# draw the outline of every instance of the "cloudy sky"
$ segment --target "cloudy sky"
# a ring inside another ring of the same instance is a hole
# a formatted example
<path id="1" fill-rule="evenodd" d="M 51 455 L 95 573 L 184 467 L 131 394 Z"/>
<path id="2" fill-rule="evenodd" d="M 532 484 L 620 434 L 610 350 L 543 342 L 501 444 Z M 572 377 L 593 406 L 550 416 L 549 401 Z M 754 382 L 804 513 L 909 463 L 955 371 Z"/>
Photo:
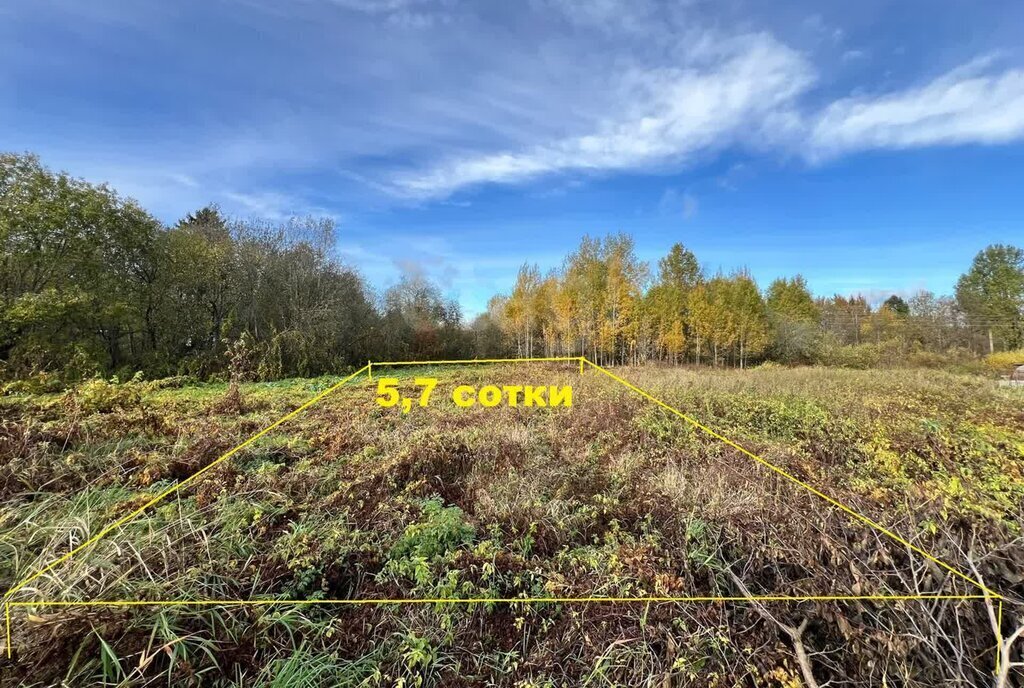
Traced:
<path id="1" fill-rule="evenodd" d="M 584 233 L 631 232 L 644 259 L 655 260 L 676 240 L 689 245 L 710 271 L 747 266 L 764 285 L 777 275 L 803 273 L 817 294 L 862 292 L 873 297 L 925 288 L 948 293 L 977 250 L 992 242 L 1024 243 L 1024 42 L 1024 3 L 965 0 L 822 2 L 579 0 L 472 1 L 468 0 L 15 0 L 0 4 L 0 149 L 37 152 L 48 165 L 94 181 L 107 181 L 168 222 L 210 202 L 234 216 L 330 215 L 339 223 L 339 254 L 382 289 L 404 270 L 424 270 L 473 315 L 493 292 L 507 289 L 524 260 L 555 268 Z"/>

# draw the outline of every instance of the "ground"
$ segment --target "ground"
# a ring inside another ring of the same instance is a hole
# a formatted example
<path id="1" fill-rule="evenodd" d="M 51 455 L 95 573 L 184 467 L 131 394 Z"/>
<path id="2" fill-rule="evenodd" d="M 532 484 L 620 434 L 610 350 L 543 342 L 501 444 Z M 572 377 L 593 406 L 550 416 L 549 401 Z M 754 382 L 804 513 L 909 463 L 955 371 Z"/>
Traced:
<path id="1" fill-rule="evenodd" d="M 429 406 L 404 413 L 376 405 L 376 382 L 360 376 L 126 525 L 14 593 L 15 600 L 259 600 L 643 597 L 782 595 L 980 595 L 973 585 L 592 369 L 581 375 L 575 363 L 382 370 L 411 394 L 413 375 L 440 378 Z M 214 685 L 218 686 L 443 685 L 718 685 L 802 685 L 796 646 L 808 651 L 815 679 L 835 685 L 977 685 L 989 681 L 997 643 L 986 600 L 786 602 L 609 602 L 117 607 L 14 607 L 12 613 L 14 657 L 0 665 L 0 685 Z M 1024 395 L 981 378 L 923 371 L 861 371 L 765 367 L 746 371 L 666 368 L 617 368 L 613 371 L 1001 594 L 1020 595 L 1024 565 Z M 7 589 L 331 385 L 340 377 L 227 386 L 179 379 L 118 384 L 93 381 L 61 395 L 14 395 L 0 399 L 0 584 Z M 457 384 L 572 385 L 571 408 L 457 408 L 449 398 Z M 1020 622 L 1007 606 L 1004 627 Z"/>

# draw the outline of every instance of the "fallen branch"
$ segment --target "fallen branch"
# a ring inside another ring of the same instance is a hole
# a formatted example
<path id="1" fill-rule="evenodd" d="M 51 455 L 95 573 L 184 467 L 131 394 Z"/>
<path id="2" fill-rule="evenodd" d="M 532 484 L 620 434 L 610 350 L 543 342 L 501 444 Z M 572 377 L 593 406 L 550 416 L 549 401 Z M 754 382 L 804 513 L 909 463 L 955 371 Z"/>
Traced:
<path id="1" fill-rule="evenodd" d="M 728 572 L 734 583 L 741 591 L 744 596 L 748 597 L 756 610 L 767 620 L 771 621 L 789 637 L 793 645 L 797 661 L 805 683 L 810 688 L 821 688 L 813 673 L 813 666 L 802 639 L 803 634 L 809 623 L 809 619 L 805 617 L 796 628 L 781 621 L 773 616 L 762 603 L 754 599 L 749 591 L 739 578 L 730 569 Z"/>

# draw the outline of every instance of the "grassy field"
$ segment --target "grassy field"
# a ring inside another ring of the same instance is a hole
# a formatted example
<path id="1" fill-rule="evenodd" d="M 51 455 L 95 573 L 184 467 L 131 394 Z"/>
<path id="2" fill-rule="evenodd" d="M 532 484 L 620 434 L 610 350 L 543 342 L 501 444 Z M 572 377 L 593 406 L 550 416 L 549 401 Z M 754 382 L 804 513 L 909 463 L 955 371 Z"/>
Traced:
<path id="1" fill-rule="evenodd" d="M 519 365 L 415 370 L 441 379 L 430 405 L 405 414 L 376 406 L 374 383 L 361 379 L 335 392 L 109 536 L 20 589 L 13 600 L 271 600 L 802 595 L 976 595 L 978 588 L 591 369 L 582 377 L 573 365 Z M 990 684 L 997 640 L 985 600 L 821 601 L 817 602 L 525 603 L 115 607 L 13 607 L 13 660 L 0 659 L 0 685 L 421 686 L 705 686 L 803 686 L 802 654 L 820 684 L 914 686 Z M 1024 395 L 981 378 L 922 371 L 865 371 L 767 368 L 740 371 L 617 368 L 615 372 L 1002 594 L 1024 594 Z M 113 384 L 93 381 L 62 395 L 0 397 L 0 582 L 5 590 L 202 467 L 340 378 L 246 384 L 236 396 L 223 384 L 191 384 L 182 380 Z M 456 384 L 560 384 L 575 388 L 572 408 L 455 408 L 449 397 Z M 1016 605 L 1005 604 L 1004 633 L 1022 623 Z"/>

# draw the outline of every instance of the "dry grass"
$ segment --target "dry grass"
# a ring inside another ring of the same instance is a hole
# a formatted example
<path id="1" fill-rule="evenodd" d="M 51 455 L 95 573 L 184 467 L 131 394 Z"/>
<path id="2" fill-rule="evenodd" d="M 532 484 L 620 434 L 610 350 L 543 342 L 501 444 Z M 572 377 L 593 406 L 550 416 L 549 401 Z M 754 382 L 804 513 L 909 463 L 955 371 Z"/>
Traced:
<path id="1" fill-rule="evenodd" d="M 581 377 L 569 366 L 423 370 L 442 377 L 430 407 L 405 415 L 375 406 L 371 384 L 345 388 L 110 537 L 18 592 L 18 599 L 148 599 L 736 595 L 743 588 L 769 594 L 971 593 L 968 585 L 593 371 Z M 15 620 L 16 660 L 2 669 L 0 683 L 232 685 L 787 685 L 798 676 L 790 640 L 759 611 L 747 605 L 503 605 L 195 609 L 37 608 Z M 911 371 L 622 369 L 618 373 L 963 569 L 975 565 L 993 588 L 1020 593 L 1024 416 L 1019 396 L 975 378 Z M 61 397 L 14 397 L 0 400 L 0 583 L 20 580 L 168 485 L 180 480 L 329 384 L 329 379 L 246 385 L 225 404 L 226 387 L 95 386 Z M 769 607 L 779 620 L 810 620 L 805 636 L 819 680 L 845 684 L 979 682 L 990 669 L 994 636 L 980 604 L 793 603 Z M 459 384 L 573 384 L 572 409 L 454 408 L 447 396 Z"/>

